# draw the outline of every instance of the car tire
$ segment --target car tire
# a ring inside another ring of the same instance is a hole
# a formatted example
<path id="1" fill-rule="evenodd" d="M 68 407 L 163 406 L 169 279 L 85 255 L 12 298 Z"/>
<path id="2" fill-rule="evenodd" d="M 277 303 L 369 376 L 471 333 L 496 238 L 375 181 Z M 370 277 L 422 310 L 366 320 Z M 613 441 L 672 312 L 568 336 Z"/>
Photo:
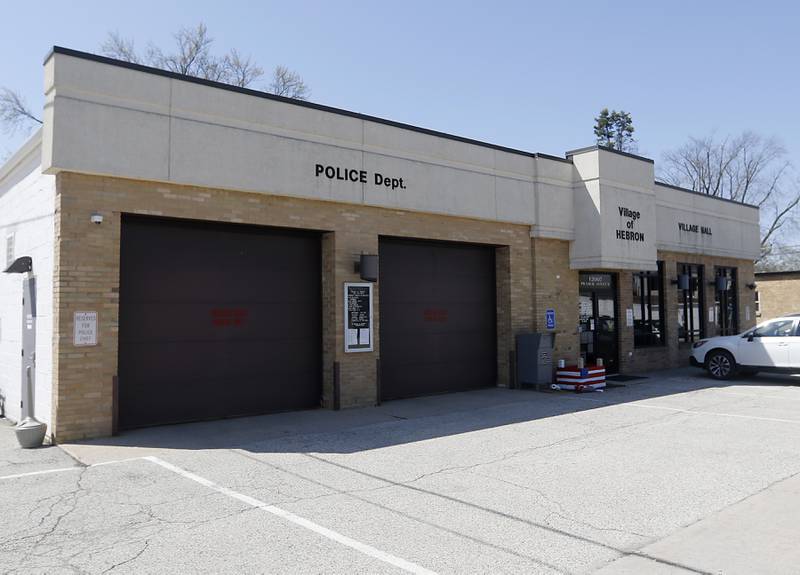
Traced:
<path id="1" fill-rule="evenodd" d="M 706 368 L 711 377 L 718 380 L 728 380 L 736 374 L 736 364 L 732 355 L 728 352 L 724 350 L 714 350 L 708 353 L 706 361 Z"/>

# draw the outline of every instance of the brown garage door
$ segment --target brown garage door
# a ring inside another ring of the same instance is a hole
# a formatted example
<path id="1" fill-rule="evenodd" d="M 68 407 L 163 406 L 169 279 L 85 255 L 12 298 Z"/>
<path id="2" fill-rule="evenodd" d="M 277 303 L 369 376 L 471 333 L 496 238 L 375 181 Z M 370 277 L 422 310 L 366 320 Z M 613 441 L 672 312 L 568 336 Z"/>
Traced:
<path id="1" fill-rule="evenodd" d="M 472 389 L 496 385 L 496 344 L 495 265 L 494 248 L 461 244 L 382 239 L 380 243 L 380 316 L 381 396 L 383 400 Z"/>
<path id="2" fill-rule="evenodd" d="M 119 368 L 119 426 L 123 428 L 289 410 L 319 406 L 321 390 L 321 304 L 319 235 L 251 226 L 195 222 L 125 216 L 122 224 L 120 297 Z"/>

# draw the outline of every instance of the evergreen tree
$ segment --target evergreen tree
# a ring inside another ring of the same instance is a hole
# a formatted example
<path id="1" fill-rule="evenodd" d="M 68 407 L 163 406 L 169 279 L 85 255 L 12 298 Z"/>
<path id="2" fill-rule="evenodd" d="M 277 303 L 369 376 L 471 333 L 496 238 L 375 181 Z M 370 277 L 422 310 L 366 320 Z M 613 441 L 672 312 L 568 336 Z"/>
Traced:
<path id="1" fill-rule="evenodd" d="M 605 146 L 620 151 L 636 151 L 635 141 L 633 137 L 634 129 L 632 118 L 630 113 L 623 111 L 610 111 L 605 107 L 595 119 L 594 133 L 596 137 L 596 141 L 598 145 Z"/>

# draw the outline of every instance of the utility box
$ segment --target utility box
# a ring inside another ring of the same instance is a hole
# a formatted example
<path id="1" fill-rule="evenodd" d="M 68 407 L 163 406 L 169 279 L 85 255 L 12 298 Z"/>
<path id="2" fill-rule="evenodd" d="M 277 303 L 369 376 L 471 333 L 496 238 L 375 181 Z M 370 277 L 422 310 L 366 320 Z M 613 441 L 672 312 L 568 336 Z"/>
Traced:
<path id="1" fill-rule="evenodd" d="M 520 334 L 516 336 L 516 380 L 518 388 L 527 385 L 532 385 L 538 387 L 545 385 L 548 389 L 553 382 L 553 352 L 555 337 L 555 333 L 533 333 L 529 334 Z"/>

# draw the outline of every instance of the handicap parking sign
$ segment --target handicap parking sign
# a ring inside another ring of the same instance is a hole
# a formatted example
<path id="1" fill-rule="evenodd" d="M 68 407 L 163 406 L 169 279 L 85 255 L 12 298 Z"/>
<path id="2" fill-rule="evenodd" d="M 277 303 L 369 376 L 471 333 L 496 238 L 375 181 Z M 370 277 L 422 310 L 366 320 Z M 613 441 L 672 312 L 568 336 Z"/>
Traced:
<path id="1" fill-rule="evenodd" d="M 556 325 L 556 315 L 554 309 L 546 309 L 546 329 L 555 329 Z"/>

